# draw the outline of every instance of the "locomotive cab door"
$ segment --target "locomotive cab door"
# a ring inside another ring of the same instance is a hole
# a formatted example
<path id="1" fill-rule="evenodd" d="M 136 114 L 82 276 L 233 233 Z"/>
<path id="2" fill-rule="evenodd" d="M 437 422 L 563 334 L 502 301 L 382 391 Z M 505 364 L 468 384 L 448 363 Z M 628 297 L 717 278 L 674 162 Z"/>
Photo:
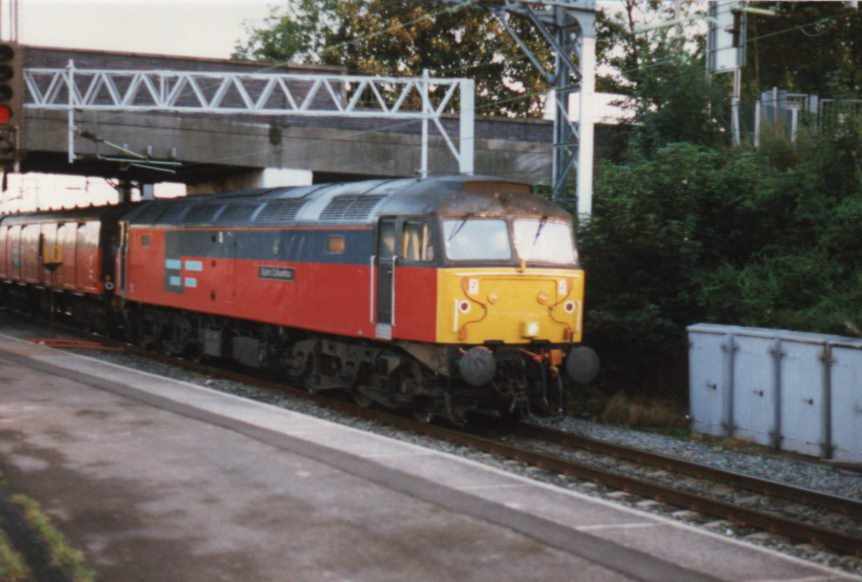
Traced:
<path id="1" fill-rule="evenodd" d="M 396 253 L 397 246 L 396 235 L 396 218 L 384 218 L 379 221 L 377 241 L 377 250 L 372 271 L 374 295 L 371 300 L 375 308 L 375 337 L 382 339 L 392 339 L 392 328 L 395 324 L 395 273 L 398 257 Z"/>

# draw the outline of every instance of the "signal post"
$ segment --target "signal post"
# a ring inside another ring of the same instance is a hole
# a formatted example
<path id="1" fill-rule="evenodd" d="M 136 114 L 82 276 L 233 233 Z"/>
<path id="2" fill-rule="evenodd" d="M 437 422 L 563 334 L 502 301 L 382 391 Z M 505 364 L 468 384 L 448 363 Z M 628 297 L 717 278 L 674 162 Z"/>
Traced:
<path id="1" fill-rule="evenodd" d="M 0 165 L 4 173 L 17 172 L 21 161 L 21 138 L 24 125 L 24 115 L 23 100 L 24 94 L 23 57 L 23 49 L 16 42 L 0 41 Z"/>

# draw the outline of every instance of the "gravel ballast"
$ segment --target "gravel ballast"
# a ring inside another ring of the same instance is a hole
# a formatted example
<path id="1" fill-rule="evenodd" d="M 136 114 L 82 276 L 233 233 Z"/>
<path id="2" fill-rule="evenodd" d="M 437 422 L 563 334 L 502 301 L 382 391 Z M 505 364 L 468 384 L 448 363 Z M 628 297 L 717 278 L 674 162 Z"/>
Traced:
<path id="1" fill-rule="evenodd" d="M 532 419 L 534 423 L 546 427 L 574 433 L 582 436 L 684 459 L 728 471 L 732 471 L 844 497 L 862 500 L 862 473 L 844 469 L 817 461 L 807 461 L 791 454 L 774 453 L 766 449 L 761 449 L 756 452 L 734 450 L 734 445 L 717 439 L 703 440 L 685 439 L 623 427 L 605 425 L 583 419 L 567 417 L 550 419 Z"/>

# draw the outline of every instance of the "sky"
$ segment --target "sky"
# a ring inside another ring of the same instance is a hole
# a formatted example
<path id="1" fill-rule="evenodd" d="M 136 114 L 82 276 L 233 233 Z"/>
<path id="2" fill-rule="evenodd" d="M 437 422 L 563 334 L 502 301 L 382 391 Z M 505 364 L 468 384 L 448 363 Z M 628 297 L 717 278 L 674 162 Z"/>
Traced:
<path id="1" fill-rule="evenodd" d="M 259 23 L 268 15 L 271 6 L 283 5 L 285 1 L 249 0 L 19 0 L 19 39 L 21 43 L 35 45 L 225 58 L 229 57 L 237 40 L 245 37 L 245 23 Z M 2 15 L 7 16 L 9 0 L 1 0 L 6 9 Z"/>

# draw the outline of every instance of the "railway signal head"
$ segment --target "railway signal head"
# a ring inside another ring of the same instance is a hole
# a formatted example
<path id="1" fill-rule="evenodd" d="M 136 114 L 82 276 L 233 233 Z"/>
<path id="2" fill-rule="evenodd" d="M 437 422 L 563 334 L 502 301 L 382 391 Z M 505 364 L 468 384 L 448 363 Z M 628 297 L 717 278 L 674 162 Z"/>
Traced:
<path id="1" fill-rule="evenodd" d="M 16 43 L 0 42 L 0 163 L 6 165 L 19 159 L 19 141 L 24 120 L 23 101 L 24 87 L 22 50 Z"/>

